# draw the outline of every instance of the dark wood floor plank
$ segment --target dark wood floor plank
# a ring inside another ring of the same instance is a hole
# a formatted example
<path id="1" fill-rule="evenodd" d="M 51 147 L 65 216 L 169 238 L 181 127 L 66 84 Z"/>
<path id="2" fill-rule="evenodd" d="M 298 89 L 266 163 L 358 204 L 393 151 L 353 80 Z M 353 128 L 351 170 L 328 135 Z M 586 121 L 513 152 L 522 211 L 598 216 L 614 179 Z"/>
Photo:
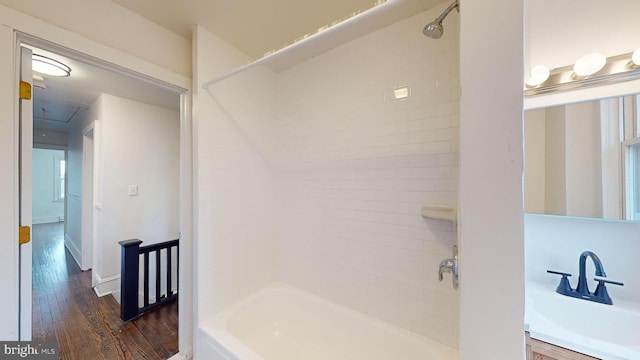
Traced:
<path id="1" fill-rule="evenodd" d="M 65 250 L 63 240 L 63 223 L 57 224 L 41 224 L 33 226 L 33 339 L 43 341 L 57 341 L 59 345 L 59 357 L 64 360 L 111 359 L 133 360 L 144 359 L 152 360 L 169 358 L 178 351 L 178 308 L 176 301 L 148 313 L 137 319 L 124 323 L 119 318 L 119 305 L 112 296 L 98 298 L 91 287 L 91 271 L 81 272 L 69 252 Z"/>

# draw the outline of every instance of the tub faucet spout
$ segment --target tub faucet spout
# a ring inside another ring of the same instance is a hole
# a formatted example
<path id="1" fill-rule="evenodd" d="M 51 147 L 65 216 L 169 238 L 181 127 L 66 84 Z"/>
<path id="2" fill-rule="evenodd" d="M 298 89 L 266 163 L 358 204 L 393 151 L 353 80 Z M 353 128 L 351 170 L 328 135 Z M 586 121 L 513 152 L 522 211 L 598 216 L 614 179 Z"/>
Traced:
<path id="1" fill-rule="evenodd" d="M 590 251 L 585 251 L 580 255 L 579 262 L 579 275 L 578 284 L 576 290 L 578 293 L 587 295 L 590 293 L 587 284 L 586 273 L 586 262 L 587 256 L 591 258 L 595 266 L 595 276 L 606 277 L 606 273 L 605 272 L 602 264 L 598 256 L 594 253 Z"/>

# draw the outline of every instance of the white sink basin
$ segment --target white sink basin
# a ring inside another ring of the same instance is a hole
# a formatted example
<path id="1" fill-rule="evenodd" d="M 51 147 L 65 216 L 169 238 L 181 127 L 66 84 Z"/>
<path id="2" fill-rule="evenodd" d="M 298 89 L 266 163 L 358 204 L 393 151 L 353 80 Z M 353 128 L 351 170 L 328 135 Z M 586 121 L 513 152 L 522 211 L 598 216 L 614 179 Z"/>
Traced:
<path id="1" fill-rule="evenodd" d="M 607 305 L 569 297 L 555 293 L 555 288 L 549 288 L 539 284 L 528 282 L 526 288 L 526 300 L 525 323 L 532 337 L 586 354 L 607 360 L 640 360 L 640 304 L 628 302 L 613 298 L 614 305 Z"/>

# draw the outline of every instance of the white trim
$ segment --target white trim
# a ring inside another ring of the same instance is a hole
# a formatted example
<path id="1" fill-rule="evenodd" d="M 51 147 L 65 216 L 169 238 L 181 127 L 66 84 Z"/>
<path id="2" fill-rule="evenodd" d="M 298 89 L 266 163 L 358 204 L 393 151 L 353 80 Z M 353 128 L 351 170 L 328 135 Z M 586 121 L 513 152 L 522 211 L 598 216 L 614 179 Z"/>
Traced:
<path id="1" fill-rule="evenodd" d="M 169 360 L 185 360 L 192 359 L 192 357 L 187 357 L 179 352 L 168 359 Z"/>
<path id="2" fill-rule="evenodd" d="M 18 138 L 20 163 L 17 167 L 20 185 L 19 200 L 19 226 L 32 226 L 32 197 L 33 190 L 32 186 L 33 170 L 33 99 L 30 100 L 17 100 L 20 104 L 20 109 L 15 123 L 20 131 Z M 20 281 L 19 286 L 20 307 L 19 312 L 20 319 L 19 330 L 19 341 L 31 341 L 32 335 L 32 242 L 20 245 L 19 250 Z M 32 83 L 31 57 L 31 50 L 22 48 L 18 50 L 19 57 L 15 63 L 20 67 L 15 70 L 22 80 Z"/>
<path id="3" fill-rule="evenodd" d="M 102 297 L 120 291 L 120 274 L 105 278 L 101 278 L 100 275 L 94 272 L 93 276 L 94 276 L 96 287 L 95 285 L 94 290 L 99 297 Z"/>
<path id="4" fill-rule="evenodd" d="M 637 93 L 640 85 L 640 80 L 634 80 L 625 82 L 588 88 L 583 88 L 571 91 L 553 93 L 545 95 L 525 97 L 523 104 L 523 110 L 528 110 L 540 108 L 567 104 L 585 101 L 596 100 L 618 96 L 622 96 Z"/>
<path id="5" fill-rule="evenodd" d="M 82 268 L 81 261 L 80 263 L 81 256 L 81 252 L 68 235 L 69 234 L 65 234 L 64 237 L 64 244 L 72 256 L 79 267 Z"/>
<path id="6" fill-rule="evenodd" d="M 82 130 L 82 189 L 83 199 L 81 203 L 82 215 L 81 226 L 83 257 L 83 261 L 85 268 L 94 268 L 97 263 L 98 254 L 97 237 L 96 216 L 95 195 L 98 188 L 97 182 L 98 178 L 98 161 L 96 153 L 96 136 L 99 132 L 99 120 L 94 120 Z M 92 278 L 92 286 L 96 287 L 95 278 Z"/>
<path id="7" fill-rule="evenodd" d="M 194 299 L 196 290 L 193 286 L 194 282 L 194 271 L 195 263 L 193 254 L 194 238 L 194 221 L 195 217 L 194 210 L 195 201 L 194 192 L 194 178 L 195 160 L 193 154 L 193 120 L 191 116 L 193 110 L 191 101 L 192 95 L 190 89 L 188 92 L 181 94 L 180 127 L 179 214 L 179 232 L 180 246 L 178 262 L 180 269 L 178 275 L 180 298 L 178 305 L 179 310 L 178 319 L 179 351 L 188 358 L 192 358 L 195 345 L 195 331 L 197 324 L 194 309 Z"/>

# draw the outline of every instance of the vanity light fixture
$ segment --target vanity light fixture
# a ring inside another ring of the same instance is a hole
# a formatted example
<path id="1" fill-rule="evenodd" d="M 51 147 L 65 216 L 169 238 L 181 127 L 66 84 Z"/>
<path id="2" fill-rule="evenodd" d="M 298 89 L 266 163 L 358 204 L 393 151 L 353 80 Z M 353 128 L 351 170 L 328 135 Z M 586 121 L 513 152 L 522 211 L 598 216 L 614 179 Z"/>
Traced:
<path id="1" fill-rule="evenodd" d="M 639 48 L 635 50 L 632 55 L 632 63 L 636 66 L 640 66 L 640 48 Z"/>
<path id="2" fill-rule="evenodd" d="M 541 65 L 537 65 L 531 69 L 531 75 L 525 84 L 529 87 L 534 87 L 538 86 L 543 83 L 548 79 L 550 74 L 550 70 L 545 66 Z"/>
<path id="3" fill-rule="evenodd" d="M 575 64 L 573 69 L 575 74 L 582 77 L 593 75 L 602 69 L 606 63 L 606 57 L 599 53 L 590 53 L 580 58 Z"/>
<path id="4" fill-rule="evenodd" d="M 45 56 L 37 54 L 32 54 L 32 70 L 39 73 L 52 76 L 61 77 L 66 77 L 70 76 L 71 68 L 63 63 Z"/>
<path id="5" fill-rule="evenodd" d="M 402 100 L 408 98 L 410 95 L 410 89 L 407 87 L 401 87 L 403 88 L 398 88 L 394 89 L 394 96 L 396 100 Z"/>
<path id="6" fill-rule="evenodd" d="M 531 72 L 531 78 L 527 81 L 524 90 L 524 96 L 532 96 L 577 89 L 587 87 L 598 86 L 635 80 L 640 80 L 640 49 L 636 49 L 633 53 L 628 53 L 606 57 L 604 55 L 597 53 L 588 54 L 582 57 L 573 65 L 569 65 L 552 69 L 549 74 L 547 79 L 535 85 L 538 81 L 534 81 L 534 70 L 542 72 L 534 67 Z"/>

